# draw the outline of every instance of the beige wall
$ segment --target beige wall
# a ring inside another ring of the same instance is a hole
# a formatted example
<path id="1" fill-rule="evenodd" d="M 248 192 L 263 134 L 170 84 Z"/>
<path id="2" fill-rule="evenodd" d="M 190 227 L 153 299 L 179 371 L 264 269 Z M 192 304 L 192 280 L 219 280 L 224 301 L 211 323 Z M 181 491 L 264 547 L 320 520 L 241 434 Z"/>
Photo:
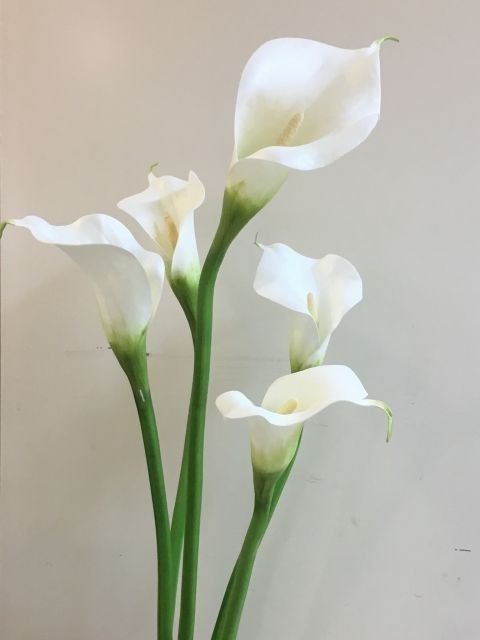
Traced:
<path id="1" fill-rule="evenodd" d="M 35 213 L 61 224 L 93 211 L 114 212 L 116 200 L 143 188 L 147 166 L 158 160 L 160 172 L 184 176 L 192 167 L 207 185 L 207 202 L 197 214 L 198 239 L 204 253 L 217 220 L 224 177 L 231 151 L 234 98 L 240 72 L 251 51 L 264 40 L 283 35 L 301 35 L 348 47 L 362 46 L 390 32 L 402 39 L 383 48 L 383 117 L 371 138 L 356 151 L 322 172 L 292 176 L 279 197 L 244 231 L 228 257 L 218 287 L 212 395 L 237 387 L 259 398 L 268 382 L 286 371 L 287 315 L 254 294 L 251 285 L 259 255 L 251 240 L 258 231 L 265 242 L 285 241 L 308 256 L 336 252 L 354 261 L 365 281 L 365 301 L 348 316 L 333 341 L 328 361 L 349 364 L 360 375 L 371 395 L 390 401 L 396 413 L 396 432 L 391 446 L 385 446 L 382 415 L 350 406 L 333 407 L 309 425 L 296 468 L 259 557 L 240 635 L 245 640 L 476 640 L 479 636 L 480 446 L 477 407 L 480 360 L 479 248 L 479 11 L 476 1 L 427 0 L 332 2 L 269 0 L 166 2 L 162 0 L 3 0 L 3 218 Z M 2 413 L 3 557 L 1 634 L 2 640 L 153 640 L 153 531 L 145 469 L 135 414 L 125 380 L 105 344 L 88 283 L 62 253 L 35 244 L 26 232 L 10 230 L 2 245 Z M 223 424 L 211 405 L 208 424 L 198 640 L 207 639 L 250 513 L 251 489 L 247 433 L 240 424 Z M 173 497 L 181 447 L 191 372 L 191 351 L 186 326 L 170 292 L 166 292 L 150 339 L 150 367 L 164 446 L 169 494 Z"/>

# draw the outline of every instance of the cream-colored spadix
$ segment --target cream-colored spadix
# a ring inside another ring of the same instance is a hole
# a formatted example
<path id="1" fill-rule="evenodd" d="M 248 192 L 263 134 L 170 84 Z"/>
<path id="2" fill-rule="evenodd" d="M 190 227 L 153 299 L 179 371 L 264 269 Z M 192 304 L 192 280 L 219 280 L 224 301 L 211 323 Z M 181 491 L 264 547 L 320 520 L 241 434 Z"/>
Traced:
<path id="1" fill-rule="evenodd" d="M 219 396 L 216 401 L 217 408 L 224 417 L 233 419 L 250 418 L 250 436 L 252 461 L 255 471 L 262 473 L 274 473 L 282 471 L 289 463 L 295 454 L 303 423 L 333 403 L 344 401 L 366 406 L 376 405 L 388 412 L 388 408 L 382 403 L 367 398 L 367 393 L 359 379 L 349 367 L 337 365 L 315 367 L 278 378 L 268 389 L 260 405 L 256 405 L 239 391 L 229 391 Z"/>
<path id="2" fill-rule="evenodd" d="M 28 229 L 35 239 L 43 243 L 55 245 L 64 251 L 85 271 L 92 281 L 103 326 L 110 344 L 115 348 L 127 347 L 138 340 L 146 330 L 157 308 L 162 290 L 165 270 L 162 258 L 157 254 L 143 249 L 124 225 L 112 217 L 102 214 L 92 214 L 80 218 L 74 223 L 63 226 L 52 225 L 37 216 L 28 216 L 24 218 L 8 220 L 7 224 Z"/>
<path id="3" fill-rule="evenodd" d="M 313 259 L 298 253 L 285 244 L 277 243 L 270 245 L 258 245 L 263 253 L 254 279 L 254 289 L 260 295 L 296 312 L 292 322 L 292 329 L 290 349 L 291 363 L 294 371 L 319 364 L 323 361 L 330 337 L 346 313 L 362 299 L 362 281 L 356 269 L 348 260 L 336 255 L 328 255 L 321 259 Z"/>
<path id="4" fill-rule="evenodd" d="M 118 207 L 136 220 L 157 244 L 160 252 L 166 263 L 168 277 L 183 276 L 190 280 L 198 279 L 199 271 L 199 260 L 194 227 L 194 211 L 203 203 L 205 196 L 204 186 L 192 170 L 186 180 L 170 176 L 156 177 L 152 171 L 148 177 L 149 187 L 142 192 L 125 198 L 118 203 Z"/>
<path id="5" fill-rule="evenodd" d="M 379 52 L 381 41 L 374 42 L 370 47 L 351 50 L 336 47 L 312 40 L 299 38 L 280 38 L 266 42 L 255 51 L 247 63 L 240 80 L 235 113 L 235 145 L 228 185 L 229 189 L 242 190 L 246 198 L 264 200 L 273 195 L 282 183 L 290 169 L 310 170 L 326 166 L 356 147 L 368 137 L 379 119 L 381 97 Z"/>

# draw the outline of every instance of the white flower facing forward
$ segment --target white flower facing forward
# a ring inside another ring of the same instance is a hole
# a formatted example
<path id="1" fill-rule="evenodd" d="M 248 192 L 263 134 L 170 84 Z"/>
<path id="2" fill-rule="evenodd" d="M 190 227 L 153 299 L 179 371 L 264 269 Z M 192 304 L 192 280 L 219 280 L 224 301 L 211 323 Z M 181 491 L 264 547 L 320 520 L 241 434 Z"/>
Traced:
<path id="1" fill-rule="evenodd" d="M 271 245 L 258 245 L 263 252 L 254 280 L 254 289 L 260 295 L 289 309 L 296 312 L 293 320 L 290 344 L 290 357 L 292 372 L 322 364 L 331 336 L 346 313 L 362 299 L 362 281 L 355 267 L 348 260 L 336 255 L 328 255 L 321 259 L 314 259 L 301 255 L 285 244 L 276 243 Z"/>
<path id="2" fill-rule="evenodd" d="M 260 406 L 256 405 L 239 391 L 229 391 L 219 396 L 216 401 L 217 408 L 224 417 L 233 419 L 250 418 L 250 435 L 252 462 L 255 471 L 264 474 L 280 473 L 287 467 L 295 454 L 304 422 L 332 404 L 343 401 L 365 406 L 378 406 L 386 411 L 389 419 L 387 438 L 389 440 L 391 429 L 391 413 L 384 403 L 367 398 L 367 393 L 360 381 L 353 371 L 347 367 L 339 365 L 325 365 L 290 374 L 277 379 L 268 389 Z"/>
<path id="3" fill-rule="evenodd" d="M 109 342 L 116 353 L 134 346 L 144 335 L 149 324 L 157 309 L 163 287 L 165 267 L 162 258 L 156 253 L 147 251 L 141 247 L 126 227 L 116 219 L 104 214 L 92 214 L 80 218 L 72 224 L 63 226 L 51 225 L 42 218 L 35 216 L 8 220 L 6 224 L 28 229 L 37 241 L 58 246 L 85 271 L 92 281 L 102 323 Z"/>
<path id="4" fill-rule="evenodd" d="M 384 39 L 375 42 L 369 47 L 353 50 L 339 48 L 308 39 L 296 38 L 281 38 L 266 42 L 255 51 L 247 63 L 240 80 L 235 113 L 235 146 L 227 187 L 238 198 L 250 203 L 257 211 L 273 197 L 291 169 L 310 170 L 326 166 L 355 148 L 368 137 L 379 119 L 381 96 L 379 49 Z"/>
<path id="5" fill-rule="evenodd" d="M 193 171 L 189 172 L 188 180 L 167 176 L 158 177 L 151 171 L 148 177 L 149 187 L 141 193 L 122 199 L 117 206 L 137 221 L 151 238 L 155 241 L 166 264 L 168 278 L 181 277 L 192 283 L 197 283 L 200 271 L 194 224 L 194 211 L 204 202 L 205 190 L 202 183 Z"/>

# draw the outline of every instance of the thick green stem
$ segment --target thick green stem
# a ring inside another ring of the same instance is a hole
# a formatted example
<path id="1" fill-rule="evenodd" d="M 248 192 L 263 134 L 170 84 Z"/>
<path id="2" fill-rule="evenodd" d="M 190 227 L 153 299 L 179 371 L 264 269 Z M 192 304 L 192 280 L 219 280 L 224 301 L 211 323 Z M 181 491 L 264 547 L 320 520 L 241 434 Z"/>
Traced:
<path id="1" fill-rule="evenodd" d="M 302 436 L 301 434 L 299 440 L 294 456 L 288 466 L 278 478 L 273 486 L 272 496 L 269 508 L 267 527 L 271 520 L 286 483 L 289 477 L 298 452 Z M 237 564 L 235 564 L 226 589 L 218 615 L 214 633 L 219 633 L 224 627 L 227 614 L 227 610 L 230 606 L 231 601 L 235 598 L 232 591 L 237 568 Z M 220 640 L 221 635 L 215 636 Z"/>
<path id="2" fill-rule="evenodd" d="M 245 601 L 249 586 L 254 564 L 259 547 L 266 531 L 270 520 L 271 493 L 268 500 L 260 500 L 256 497 L 252 518 L 239 556 L 233 570 L 212 637 L 212 640 L 236 640 Z"/>
<path id="3" fill-rule="evenodd" d="M 238 189 L 230 190 L 226 188 L 220 223 L 205 261 L 199 281 L 195 338 L 194 370 L 187 428 L 188 448 L 188 483 L 185 524 L 182 582 L 181 607 L 178 640 L 192 640 L 194 635 L 201 508 L 203 479 L 203 455 L 205 422 L 210 369 L 213 305 L 215 282 L 221 265 L 229 246 L 238 233 L 248 222 L 266 203 L 270 197 L 262 201 L 252 202 L 244 198 Z"/>
<path id="4" fill-rule="evenodd" d="M 189 431 L 187 427 L 186 431 L 180 471 L 171 525 L 173 599 L 175 603 L 184 536 L 187 498 L 188 465 L 189 461 L 188 452 Z M 198 289 L 198 282 L 193 282 L 177 277 L 171 280 L 172 289 L 183 309 L 191 331 L 193 344 L 195 345 L 195 338 Z"/>
<path id="5" fill-rule="evenodd" d="M 137 347 L 131 350 L 124 350 L 111 345 L 131 384 L 140 422 L 146 458 L 152 501 L 156 535 L 158 584 L 157 593 L 157 640 L 172 640 L 172 635 L 174 604 L 172 593 L 172 563 L 169 518 L 160 447 L 153 405 L 149 386 L 144 336 Z"/>
<path id="6" fill-rule="evenodd" d="M 179 626 L 179 640 L 192 640 L 194 631 L 199 539 L 203 477 L 203 456 L 205 420 L 210 368 L 213 301 L 215 281 L 227 248 L 221 240 L 221 234 L 217 233 L 204 265 L 199 285 L 193 380 L 187 429 L 188 453 L 188 492 L 186 506 L 181 607 Z"/>

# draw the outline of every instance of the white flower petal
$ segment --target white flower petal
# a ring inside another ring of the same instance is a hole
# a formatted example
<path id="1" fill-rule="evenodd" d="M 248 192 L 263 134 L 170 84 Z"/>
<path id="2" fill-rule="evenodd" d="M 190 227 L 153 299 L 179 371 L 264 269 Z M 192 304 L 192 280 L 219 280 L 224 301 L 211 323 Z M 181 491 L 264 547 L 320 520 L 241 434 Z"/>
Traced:
<path id="1" fill-rule="evenodd" d="M 370 47 L 354 50 L 342 49 L 311 40 L 298 38 L 281 38 L 264 43 L 250 58 L 242 74 L 238 93 L 235 118 L 235 150 L 234 159 L 253 158 L 275 162 L 294 169 L 306 170 L 325 166 L 354 148 L 368 136 L 378 121 L 381 95 L 380 85 L 379 42 L 373 43 Z"/>
<path id="2" fill-rule="evenodd" d="M 156 177 L 152 172 L 148 175 L 149 187 L 140 193 L 123 199 L 118 204 L 119 208 L 134 218 L 153 239 L 158 245 L 161 253 L 172 273 L 183 274 L 199 270 L 199 261 L 194 228 L 194 211 L 203 203 L 205 196 L 204 186 L 192 170 L 187 181 L 171 176 Z"/>
<path id="3" fill-rule="evenodd" d="M 126 227 L 117 220 L 104 214 L 93 214 L 82 217 L 72 224 L 63 226 L 52 225 L 41 218 L 34 216 L 9 220 L 8 224 L 28 229 L 37 240 L 43 243 L 56 245 L 68 255 L 89 275 L 92 280 L 103 325 L 109 341 L 115 343 L 122 340 L 136 339 L 145 331 L 157 308 L 162 291 L 164 276 L 164 263 L 160 256 L 141 247 Z"/>
<path id="4" fill-rule="evenodd" d="M 340 365 L 329 365 L 327 366 L 315 367 L 299 372 L 281 377 L 274 381 L 267 391 L 262 402 L 262 407 L 270 413 L 270 423 L 279 425 L 305 421 L 332 404 L 341 401 L 345 401 L 357 403 L 367 397 L 367 393 L 356 374 L 346 366 Z M 296 410 L 289 414 L 285 415 L 274 413 L 290 399 L 295 399 L 298 404 Z"/>
<path id="5" fill-rule="evenodd" d="M 225 418 L 252 418 L 250 425 L 250 437 L 254 464 L 261 465 L 261 470 L 265 472 L 279 471 L 279 464 L 286 466 L 291 459 L 304 422 L 332 404 L 338 402 L 344 401 L 362 405 L 381 405 L 376 401 L 368 400 L 366 391 L 355 373 L 347 367 L 339 365 L 315 367 L 279 378 L 269 387 L 260 406 L 256 405 L 238 391 L 230 391 L 218 396 L 216 406 Z"/>
<path id="6" fill-rule="evenodd" d="M 317 261 L 315 272 L 317 288 L 314 293 L 318 320 L 319 331 L 322 339 L 325 339 L 333 333 L 346 313 L 362 300 L 363 294 L 362 280 L 357 270 L 349 261 L 337 255 L 330 254 Z"/>
<path id="7" fill-rule="evenodd" d="M 254 281 L 254 289 L 258 294 L 292 310 L 310 316 L 316 328 L 316 340 L 310 328 L 304 325 L 305 333 L 303 339 L 298 324 L 294 327 L 290 348 L 291 360 L 296 363 L 309 362 L 308 366 L 320 363 L 323 359 L 331 336 L 345 314 L 362 299 L 362 281 L 355 267 L 348 261 L 340 256 L 328 255 L 318 260 L 303 256 L 286 245 L 279 243 L 261 247 L 263 252 Z"/>
<path id="8" fill-rule="evenodd" d="M 270 245 L 259 245 L 262 250 L 262 255 L 256 272 L 253 286 L 255 291 L 260 295 L 287 308 L 300 313 L 309 314 L 307 303 L 308 293 L 317 291 L 316 270 L 317 260 L 304 256 L 282 243 L 277 243 Z"/>
<path id="9" fill-rule="evenodd" d="M 339 365 L 330 365 L 312 368 L 278 378 L 268 389 L 260 407 L 256 405 L 238 391 L 230 391 L 220 395 L 216 400 L 217 407 L 224 417 L 232 418 L 261 417 L 276 426 L 291 426 L 298 423 L 302 423 L 331 404 L 341 401 L 359 402 L 366 398 L 367 394 L 358 377 L 347 367 Z M 296 409 L 292 412 L 287 414 L 279 412 L 283 405 L 291 399 L 295 399 L 298 404 Z"/>
<path id="10" fill-rule="evenodd" d="M 232 390 L 224 393 L 217 397 L 216 402 L 217 408 L 224 417 L 232 419 L 251 417 L 252 415 L 256 415 L 256 412 L 259 407 L 255 406 L 244 394 L 239 391 Z"/>
<path id="11" fill-rule="evenodd" d="M 342 49 L 311 40 L 299 38 L 279 38 L 265 43 L 249 58 L 241 77 L 237 98 L 235 116 L 235 140 L 232 164 L 227 182 L 229 201 L 243 200 L 242 215 L 244 224 L 270 200 L 282 185 L 290 170 L 310 170 L 326 166 L 353 149 L 366 139 L 376 125 L 380 112 L 381 95 L 379 49 L 383 40 L 375 42 L 369 47 L 354 50 Z M 268 168 L 269 164 L 278 169 Z"/>

